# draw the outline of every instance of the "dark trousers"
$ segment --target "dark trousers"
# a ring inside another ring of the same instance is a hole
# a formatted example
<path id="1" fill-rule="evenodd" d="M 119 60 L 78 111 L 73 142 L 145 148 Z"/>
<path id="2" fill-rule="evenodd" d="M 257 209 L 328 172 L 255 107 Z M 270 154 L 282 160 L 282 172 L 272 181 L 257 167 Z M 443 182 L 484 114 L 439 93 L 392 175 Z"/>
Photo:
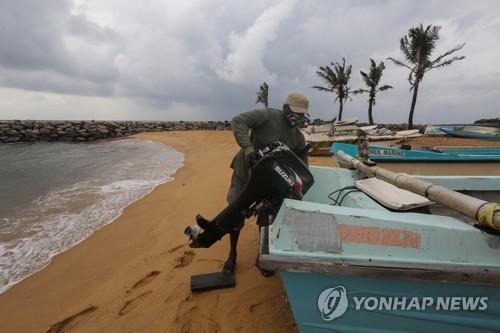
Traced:
<path id="1" fill-rule="evenodd" d="M 245 185 L 245 182 L 239 177 L 234 173 L 232 174 L 231 183 L 228 192 L 227 196 L 227 200 L 228 204 L 229 204 L 234 201 L 237 197 L 242 191 Z M 239 223 L 235 226 L 233 230 L 238 231 L 242 229 L 244 225 L 244 220 L 245 220 L 244 216 L 241 216 L 241 219 Z"/>

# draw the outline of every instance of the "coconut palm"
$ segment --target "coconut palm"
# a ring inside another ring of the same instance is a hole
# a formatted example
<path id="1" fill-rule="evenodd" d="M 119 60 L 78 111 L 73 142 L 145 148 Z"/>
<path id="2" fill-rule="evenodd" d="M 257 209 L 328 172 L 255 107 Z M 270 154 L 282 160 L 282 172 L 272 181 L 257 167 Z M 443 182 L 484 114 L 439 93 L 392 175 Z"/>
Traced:
<path id="1" fill-rule="evenodd" d="M 369 124 L 372 125 L 374 124 L 372 113 L 373 107 L 376 103 L 376 96 L 378 92 L 394 88 L 389 85 L 385 85 L 379 86 L 380 80 L 382 76 L 385 66 L 382 61 L 377 65 L 375 61 L 370 58 L 371 65 L 368 74 L 362 71 L 360 73 L 364 82 L 368 89 L 359 89 L 352 92 L 355 94 L 359 94 L 368 93 L 369 97 L 368 101 L 369 103 L 368 110 Z"/>
<path id="2" fill-rule="evenodd" d="M 413 117 L 420 83 L 427 72 L 433 69 L 445 67 L 458 60 L 462 60 L 466 56 L 459 56 L 447 57 L 460 50 L 464 47 L 465 43 L 458 45 L 435 58 L 431 61 L 431 56 L 439 39 L 440 26 L 435 26 L 429 25 L 425 28 L 420 24 L 419 26 L 410 28 L 407 35 L 401 38 L 400 43 L 400 47 L 406 62 L 391 57 L 387 58 L 395 64 L 406 68 L 410 70 L 408 78 L 410 85 L 410 91 L 413 90 L 413 94 L 409 116 L 408 127 L 413 129 Z"/>
<path id="3" fill-rule="evenodd" d="M 339 104 L 338 120 L 341 121 L 342 119 L 343 106 L 350 98 L 349 94 L 352 93 L 351 89 L 348 85 L 350 78 L 352 67 L 351 65 L 346 65 L 345 58 L 342 58 L 342 63 L 337 62 L 329 64 L 334 67 L 333 68 L 327 65 L 323 66 L 320 66 L 318 71 L 316 71 L 317 75 L 326 83 L 326 87 L 320 86 L 313 86 L 313 88 L 323 91 L 332 93 L 336 95 L 335 101 L 339 100 Z"/>
<path id="4" fill-rule="evenodd" d="M 259 92 L 257 92 L 257 98 L 256 103 L 263 103 L 266 109 L 268 108 L 268 94 L 269 88 L 266 82 L 265 82 L 259 86 Z"/>

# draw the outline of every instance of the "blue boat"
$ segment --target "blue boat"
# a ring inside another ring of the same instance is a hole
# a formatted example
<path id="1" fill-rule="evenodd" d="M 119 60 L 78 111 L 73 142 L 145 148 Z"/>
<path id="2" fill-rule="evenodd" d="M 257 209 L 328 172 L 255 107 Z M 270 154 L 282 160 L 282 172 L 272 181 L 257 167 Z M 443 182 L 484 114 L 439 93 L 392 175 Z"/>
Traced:
<path id="1" fill-rule="evenodd" d="M 442 151 L 443 153 L 467 155 L 500 155 L 500 146 L 498 147 L 452 147 L 440 146 L 434 148 L 435 150 Z"/>
<path id="2" fill-rule="evenodd" d="M 302 201 L 285 199 L 274 222 L 261 237 L 259 263 L 263 268 L 279 270 L 299 332 L 441 332 L 473 333 L 478 332 L 500 332 L 500 235 L 483 231 L 468 220 L 436 205 L 427 206 L 424 213 L 408 213 L 393 212 L 368 195 L 356 189 L 356 183 L 365 177 L 359 172 L 341 168 L 310 167 L 316 181 Z M 418 178 L 478 197 L 488 196 L 498 203 L 500 188 L 500 177 L 418 176 Z"/>
<path id="3" fill-rule="evenodd" d="M 496 162 L 500 161 L 500 147 L 482 148 L 472 148 L 462 149 L 458 148 L 447 150 L 415 149 L 403 149 L 392 147 L 369 145 L 369 157 L 372 161 L 379 162 Z M 334 155 L 337 151 L 341 150 L 352 156 L 358 156 L 358 149 L 357 145 L 340 143 L 334 143 L 331 147 L 331 151 Z"/>
<path id="4" fill-rule="evenodd" d="M 495 127 L 487 128 L 489 127 L 471 126 L 465 126 L 461 128 L 452 128 L 440 127 L 440 130 L 444 132 L 450 136 L 457 137 L 471 138 L 486 139 L 500 140 L 500 129 Z"/>

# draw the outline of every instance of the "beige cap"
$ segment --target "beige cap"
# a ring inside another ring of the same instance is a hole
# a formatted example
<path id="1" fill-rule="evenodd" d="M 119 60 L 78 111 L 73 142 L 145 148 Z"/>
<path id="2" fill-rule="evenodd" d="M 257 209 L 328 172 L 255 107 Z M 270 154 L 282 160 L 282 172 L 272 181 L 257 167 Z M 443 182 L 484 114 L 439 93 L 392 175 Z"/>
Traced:
<path id="1" fill-rule="evenodd" d="M 284 104 L 288 104 L 293 112 L 298 113 L 306 114 L 308 111 L 309 102 L 307 98 L 307 97 L 302 94 L 297 92 L 294 92 L 289 94 Z"/>

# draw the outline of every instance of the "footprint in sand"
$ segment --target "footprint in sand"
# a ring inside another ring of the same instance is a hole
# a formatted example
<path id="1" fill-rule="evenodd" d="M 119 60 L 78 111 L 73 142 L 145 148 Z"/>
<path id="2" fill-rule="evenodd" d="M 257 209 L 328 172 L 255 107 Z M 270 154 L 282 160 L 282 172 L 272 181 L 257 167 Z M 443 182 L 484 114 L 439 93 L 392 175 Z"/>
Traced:
<path id="1" fill-rule="evenodd" d="M 87 317 L 96 310 L 97 310 L 97 306 L 92 306 L 92 305 L 87 308 L 56 323 L 51 326 L 45 333 L 62 333 L 67 332 L 74 328 Z"/>
<path id="2" fill-rule="evenodd" d="M 186 246 L 186 244 L 180 244 L 180 245 L 172 247 L 172 248 L 165 250 L 161 252 L 160 253 L 161 256 L 168 254 L 172 254 L 172 253 L 176 252 Z"/>
<path id="3" fill-rule="evenodd" d="M 184 333 L 195 332 L 220 332 L 221 328 L 218 322 L 214 320 L 211 316 L 203 312 L 198 305 L 197 300 L 190 294 L 180 303 L 176 310 L 176 315 L 173 323 L 172 324 L 172 331 Z"/>
<path id="4" fill-rule="evenodd" d="M 152 271 L 147 275 L 136 282 L 127 292 L 128 293 L 130 293 L 136 289 L 143 287 L 147 285 L 153 281 L 161 272 L 159 271 Z"/>
<path id="5" fill-rule="evenodd" d="M 153 292 L 149 290 L 145 292 L 136 297 L 129 300 L 124 304 L 118 314 L 121 316 L 126 314 L 130 312 L 136 308 L 143 300 L 150 296 Z"/>
<path id="6" fill-rule="evenodd" d="M 184 247 L 187 244 L 182 244 L 171 248 L 166 252 L 171 253 L 175 252 L 180 249 Z"/>
<path id="7" fill-rule="evenodd" d="M 184 251 L 184 252 L 182 255 L 175 258 L 174 268 L 186 267 L 187 266 L 192 263 L 193 260 L 195 256 L 195 253 L 192 251 Z"/>

